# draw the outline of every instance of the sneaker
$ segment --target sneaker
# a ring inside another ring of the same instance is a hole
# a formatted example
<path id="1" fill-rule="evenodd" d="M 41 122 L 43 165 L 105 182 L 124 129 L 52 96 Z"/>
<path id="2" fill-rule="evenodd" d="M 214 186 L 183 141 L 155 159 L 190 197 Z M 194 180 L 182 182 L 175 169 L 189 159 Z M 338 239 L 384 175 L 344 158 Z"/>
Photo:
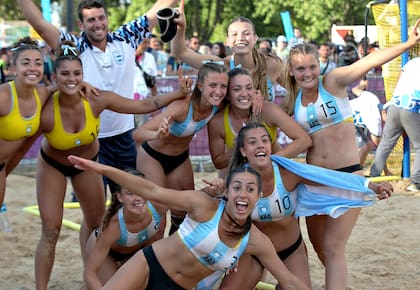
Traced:
<path id="1" fill-rule="evenodd" d="M 406 188 L 407 191 L 414 192 L 420 191 L 420 185 L 417 185 L 413 183 L 409 183 L 411 184 Z"/>

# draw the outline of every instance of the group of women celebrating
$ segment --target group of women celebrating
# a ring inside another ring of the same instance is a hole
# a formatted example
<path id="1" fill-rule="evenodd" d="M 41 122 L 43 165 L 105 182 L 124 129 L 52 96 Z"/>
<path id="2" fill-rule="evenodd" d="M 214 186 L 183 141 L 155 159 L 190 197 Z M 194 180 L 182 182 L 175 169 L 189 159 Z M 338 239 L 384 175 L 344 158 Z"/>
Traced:
<path id="1" fill-rule="evenodd" d="M 56 60 L 57 88 L 47 88 L 39 84 L 43 74 L 42 54 L 34 44 L 19 44 L 14 51 L 15 81 L 0 86 L 0 99 L 3 105 L 0 110 L 0 199 L 4 196 L 6 176 L 26 150 L 39 135 L 44 135 L 38 160 L 37 194 L 42 224 L 42 232 L 35 259 L 36 289 L 46 289 L 53 264 L 56 244 L 60 232 L 67 177 L 71 181 L 82 209 L 84 218 L 80 234 L 80 244 L 85 267 L 84 278 L 88 289 L 210 289 L 252 289 L 262 279 L 265 268 L 277 279 L 278 289 L 311 289 L 311 282 L 306 247 L 300 229 L 299 217 L 305 217 L 310 240 L 326 269 L 325 289 L 345 289 L 347 285 L 345 246 L 362 207 L 371 205 L 378 199 L 388 198 L 393 190 L 389 182 L 372 183 L 362 176 L 346 87 L 361 78 L 371 69 L 385 63 L 411 48 L 420 41 L 417 22 L 407 42 L 371 54 L 349 66 L 340 67 L 321 77 L 317 49 L 310 44 L 299 44 L 292 48 L 286 63 L 259 53 L 255 48 L 257 38 L 252 22 L 244 17 L 237 18 L 229 24 L 227 39 L 233 54 L 222 59 L 198 54 L 185 48 L 185 17 L 182 0 L 175 20 L 179 31 L 171 43 L 175 56 L 199 69 L 196 85 L 179 71 L 179 91 L 141 101 L 130 100 L 108 91 L 101 91 L 83 83 L 82 64 L 73 43 L 62 43 Z M 167 107 L 135 130 L 133 136 L 138 146 L 137 169 L 120 170 L 97 162 L 99 114 L 106 109 L 124 113 L 143 114 L 159 109 L 161 105 Z M 211 157 L 222 178 L 207 180 L 208 186 L 201 190 L 194 189 L 194 178 L 188 149 L 194 135 L 207 125 Z M 119 185 L 105 214 L 105 195 L 101 176 L 107 176 Z M 272 101 L 272 85 L 277 82 L 284 84 L 288 92 L 282 108 Z M 294 142 L 282 149 L 276 141 L 278 129 L 286 133 Z M 168 236 L 164 236 L 167 209 L 171 212 L 171 228 Z M 306 151 L 307 165 L 288 159 Z"/>

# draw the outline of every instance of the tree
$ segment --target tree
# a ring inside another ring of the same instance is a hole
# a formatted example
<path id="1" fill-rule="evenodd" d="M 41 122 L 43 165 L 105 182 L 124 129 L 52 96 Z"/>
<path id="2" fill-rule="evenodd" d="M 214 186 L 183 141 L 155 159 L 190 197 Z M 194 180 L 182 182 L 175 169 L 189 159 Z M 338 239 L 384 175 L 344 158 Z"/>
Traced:
<path id="1" fill-rule="evenodd" d="M 187 22 L 187 36 L 197 33 L 201 41 L 223 41 L 226 36 L 226 30 L 230 21 L 238 16 L 245 16 L 251 19 L 256 25 L 256 32 L 261 37 L 273 37 L 284 33 L 280 15 L 280 11 L 290 11 L 293 26 L 301 28 L 304 36 L 314 41 L 326 41 L 330 36 L 330 29 L 333 24 L 342 25 L 364 24 L 365 3 L 358 0 L 314 0 L 310 1 L 304 0 L 265 0 L 253 1 L 231 0 L 186 0 L 185 7 Z M 109 19 L 111 29 L 115 29 L 122 23 L 134 19 L 151 7 L 156 0 L 104 0 L 110 14 Z M 14 0 L 2 0 L 0 7 L 0 15 L 6 20 L 24 19 Z M 77 8 L 78 0 L 74 0 L 74 21 L 77 22 Z M 65 9 L 67 0 L 59 0 Z M 66 18 L 63 10 L 63 26 Z M 39 5 L 41 0 L 33 0 Z M 373 19 L 369 19 L 372 24 Z M 158 29 L 154 32 L 159 33 Z"/>

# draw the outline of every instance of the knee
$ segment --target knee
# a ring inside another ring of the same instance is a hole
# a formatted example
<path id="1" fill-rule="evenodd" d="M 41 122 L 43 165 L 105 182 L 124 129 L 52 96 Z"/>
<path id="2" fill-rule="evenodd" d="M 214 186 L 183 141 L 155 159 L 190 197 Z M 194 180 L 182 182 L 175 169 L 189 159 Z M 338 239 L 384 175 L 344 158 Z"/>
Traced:
<path id="1" fill-rule="evenodd" d="M 46 227 L 43 227 L 42 232 L 42 239 L 46 241 L 49 244 L 56 244 L 59 236 L 60 231 L 60 227 L 54 227 L 50 228 Z"/>
<path id="2" fill-rule="evenodd" d="M 334 259 L 334 258 L 345 254 L 344 253 L 345 248 L 343 244 L 338 241 L 333 239 L 327 239 L 329 240 L 325 241 L 323 249 L 323 252 L 325 259 Z"/>

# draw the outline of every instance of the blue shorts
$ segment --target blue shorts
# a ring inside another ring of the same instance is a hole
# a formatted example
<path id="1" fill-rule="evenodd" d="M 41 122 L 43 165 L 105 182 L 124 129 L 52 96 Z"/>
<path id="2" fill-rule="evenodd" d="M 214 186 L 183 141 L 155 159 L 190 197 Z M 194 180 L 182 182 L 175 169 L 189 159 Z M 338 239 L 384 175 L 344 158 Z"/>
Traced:
<path id="1" fill-rule="evenodd" d="M 100 143 L 99 156 L 99 162 L 103 164 L 111 166 L 122 170 L 129 169 L 136 169 L 136 163 L 137 151 L 135 143 L 132 137 L 132 129 L 126 132 L 115 136 L 103 138 L 98 139 Z M 107 185 L 109 186 L 111 193 L 115 193 L 115 183 L 111 180 L 104 176 L 103 175 L 104 185 L 106 190 Z"/>

